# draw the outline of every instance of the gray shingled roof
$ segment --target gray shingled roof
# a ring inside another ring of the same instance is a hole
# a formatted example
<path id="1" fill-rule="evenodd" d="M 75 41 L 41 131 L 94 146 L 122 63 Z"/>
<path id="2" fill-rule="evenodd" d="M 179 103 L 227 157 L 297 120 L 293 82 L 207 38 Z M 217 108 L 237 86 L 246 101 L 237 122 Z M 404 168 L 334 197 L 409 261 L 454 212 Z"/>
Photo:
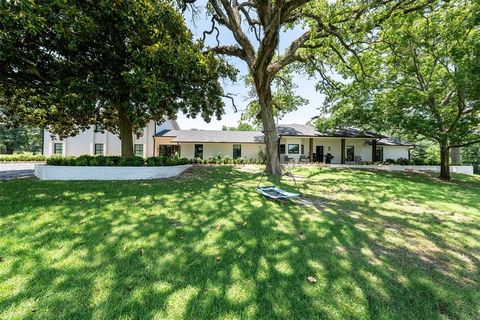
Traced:
<path id="1" fill-rule="evenodd" d="M 410 142 L 406 141 L 405 141 L 395 138 L 383 136 L 380 140 L 377 141 L 377 145 L 390 146 L 414 146 L 416 145 Z M 366 142 L 369 144 L 373 143 L 369 140 L 369 141 Z"/>
<path id="2" fill-rule="evenodd" d="M 373 132 L 363 131 L 354 128 L 334 129 L 329 130 L 322 132 L 319 131 L 314 127 L 310 125 L 290 124 L 282 124 L 277 126 L 277 131 L 279 135 L 286 136 L 311 136 L 330 137 L 371 138 L 381 137 Z"/>
<path id="3" fill-rule="evenodd" d="M 165 130 L 154 136 L 175 137 L 171 142 L 184 142 L 182 143 L 191 142 L 216 143 L 264 143 L 264 136 L 262 132 L 258 131 L 231 131 L 209 130 Z"/>

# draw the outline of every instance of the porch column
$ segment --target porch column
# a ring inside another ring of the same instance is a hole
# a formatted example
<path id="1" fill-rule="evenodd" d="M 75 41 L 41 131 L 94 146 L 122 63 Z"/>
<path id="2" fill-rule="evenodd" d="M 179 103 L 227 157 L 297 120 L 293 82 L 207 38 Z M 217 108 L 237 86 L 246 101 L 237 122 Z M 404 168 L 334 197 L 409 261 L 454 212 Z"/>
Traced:
<path id="1" fill-rule="evenodd" d="M 309 161 L 312 162 L 313 162 L 313 138 L 309 138 Z"/>
<path id="2" fill-rule="evenodd" d="M 343 138 L 341 140 L 341 164 L 345 164 L 345 140 L 347 139 Z"/>
<path id="3" fill-rule="evenodd" d="M 376 139 L 372 139 L 372 162 L 376 162 L 377 161 L 376 157 L 377 141 Z"/>

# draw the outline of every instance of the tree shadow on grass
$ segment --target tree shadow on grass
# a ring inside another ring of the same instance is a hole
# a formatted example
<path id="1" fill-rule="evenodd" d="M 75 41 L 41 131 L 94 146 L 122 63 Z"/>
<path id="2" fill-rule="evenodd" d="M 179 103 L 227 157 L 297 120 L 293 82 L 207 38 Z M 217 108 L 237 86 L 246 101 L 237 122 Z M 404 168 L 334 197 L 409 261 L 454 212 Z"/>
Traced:
<path id="1" fill-rule="evenodd" d="M 428 181 L 421 177 L 385 176 L 338 172 L 338 177 L 321 178 L 314 183 L 305 181 L 300 184 L 306 198 L 314 199 L 317 206 L 300 206 L 290 202 L 271 202 L 255 192 L 257 174 L 239 171 L 232 167 L 197 168 L 196 174 L 175 180 L 124 182 L 29 182 L 29 192 L 25 193 L 26 182 L 11 182 L 0 184 L 0 197 L 4 205 L 0 210 L 1 234 L 0 248 L 4 260 L 0 265 L 2 288 L 13 290 L 0 296 L 0 316 L 7 318 L 81 319 L 154 318 L 187 318 L 204 319 L 225 318 L 370 319 L 383 318 L 398 319 L 475 318 L 478 312 L 476 304 L 479 286 L 478 251 L 471 228 L 478 227 L 479 220 L 458 221 L 451 232 L 469 245 L 462 247 L 450 237 L 441 234 L 445 230 L 427 214 L 410 215 L 396 207 L 386 209 L 380 204 L 387 201 L 413 201 L 426 210 L 430 201 L 448 203 L 448 193 L 458 191 L 450 187 L 437 187 L 433 200 L 422 193 L 428 188 Z M 319 192 L 334 186 L 357 194 L 364 200 L 335 198 Z M 428 254 L 402 243 L 413 236 L 441 250 L 437 253 L 430 247 L 424 249 Z M 367 193 L 389 187 L 378 200 Z M 461 197 L 458 203 L 473 210 L 475 204 Z M 280 186 L 288 190 L 294 189 L 291 181 L 285 180 Z M 313 275 L 318 281 L 312 285 L 305 279 Z M 378 189 L 365 188 L 375 182 Z"/>

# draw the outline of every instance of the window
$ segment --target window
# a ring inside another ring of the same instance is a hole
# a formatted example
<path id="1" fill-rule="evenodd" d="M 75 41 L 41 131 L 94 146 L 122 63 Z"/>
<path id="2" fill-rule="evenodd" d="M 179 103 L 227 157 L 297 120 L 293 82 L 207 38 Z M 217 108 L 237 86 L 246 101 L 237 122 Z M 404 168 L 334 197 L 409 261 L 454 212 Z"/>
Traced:
<path id="1" fill-rule="evenodd" d="M 96 143 L 95 146 L 94 154 L 97 155 L 103 155 L 104 153 L 104 144 Z"/>
<path id="2" fill-rule="evenodd" d="M 177 153 L 179 154 L 179 146 L 177 145 L 160 145 L 159 148 L 159 154 L 160 156 L 164 156 L 171 157 Z"/>
<path id="3" fill-rule="evenodd" d="M 63 155 L 63 143 L 54 143 L 54 154 L 59 155 Z"/>
<path id="4" fill-rule="evenodd" d="M 280 154 L 285 154 L 286 152 L 285 144 L 280 144 Z"/>
<path id="5" fill-rule="evenodd" d="M 346 161 L 350 162 L 354 162 L 354 146 L 346 146 Z"/>
<path id="6" fill-rule="evenodd" d="M 233 158 L 236 159 L 241 157 L 241 145 L 237 144 L 234 144 L 233 147 Z"/>
<path id="7" fill-rule="evenodd" d="M 142 137 L 143 137 L 144 133 L 144 129 L 142 129 L 136 134 L 136 138 L 139 139 Z"/>
<path id="8" fill-rule="evenodd" d="M 203 159 L 203 144 L 195 144 L 194 150 L 194 154 L 195 158 L 198 158 Z"/>
<path id="9" fill-rule="evenodd" d="M 299 144 L 288 144 L 288 153 L 291 154 L 299 154 Z"/>
<path id="10" fill-rule="evenodd" d="M 302 143 L 301 148 L 301 154 L 302 154 L 306 153 L 304 151 L 304 146 Z"/>
<path id="11" fill-rule="evenodd" d="M 142 144 L 135 144 L 134 147 L 134 155 L 137 156 L 143 157 L 144 153 L 144 145 Z"/>
<path id="12" fill-rule="evenodd" d="M 377 146 L 376 149 L 376 161 L 382 162 L 383 160 L 383 147 Z"/>
<path id="13" fill-rule="evenodd" d="M 103 133 L 105 129 L 104 125 L 102 124 L 96 124 L 94 130 L 95 132 L 99 132 Z"/>

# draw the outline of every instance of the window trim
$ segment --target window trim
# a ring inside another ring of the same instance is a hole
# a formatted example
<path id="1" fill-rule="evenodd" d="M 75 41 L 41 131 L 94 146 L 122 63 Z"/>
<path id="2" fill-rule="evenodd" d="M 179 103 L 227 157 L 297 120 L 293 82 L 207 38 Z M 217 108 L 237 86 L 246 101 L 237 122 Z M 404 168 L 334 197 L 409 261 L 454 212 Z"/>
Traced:
<path id="1" fill-rule="evenodd" d="M 296 143 L 298 144 L 293 143 L 295 144 L 288 144 L 287 149 L 288 154 L 299 154 L 300 152 L 300 144 Z M 297 152 L 290 152 L 290 146 L 296 146 L 297 150 Z"/>
<path id="2" fill-rule="evenodd" d="M 64 146 L 62 142 L 58 143 L 54 143 L 53 148 L 53 155 L 63 155 L 64 147 Z M 57 146 L 60 146 L 60 153 L 57 153 Z"/>
<path id="3" fill-rule="evenodd" d="M 345 160 L 348 162 L 354 162 L 355 160 L 355 147 L 352 145 L 347 145 L 346 148 L 345 156 Z M 352 153 L 353 151 L 352 156 L 351 160 L 350 158 L 349 160 L 349 156 L 348 152 L 351 147 Z"/>
<path id="4" fill-rule="evenodd" d="M 233 159 L 237 159 L 242 157 L 242 145 L 240 144 L 233 144 L 233 145 L 232 149 L 233 147 L 232 153 Z M 235 155 L 235 147 L 238 147 L 239 149 L 239 154 L 237 155 Z"/>
<path id="5" fill-rule="evenodd" d="M 158 145 L 158 155 L 160 156 L 164 156 L 171 157 L 175 155 L 175 153 L 178 153 L 180 156 L 180 146 L 177 144 L 162 144 Z"/>
<path id="6" fill-rule="evenodd" d="M 95 143 L 94 146 L 94 155 L 104 155 L 104 144 L 102 143 Z M 101 146 L 101 153 L 97 153 L 97 146 Z"/>
<path id="7" fill-rule="evenodd" d="M 202 144 L 194 144 L 194 158 L 199 158 L 203 160 L 204 156 L 204 145 Z M 197 156 L 197 146 L 201 146 L 201 157 Z"/>
<path id="8" fill-rule="evenodd" d="M 382 146 L 378 146 L 377 144 L 376 149 L 376 161 L 379 162 L 383 162 L 384 160 L 384 147 Z M 381 150 L 381 159 L 379 156 L 379 150 Z"/>
<path id="9" fill-rule="evenodd" d="M 134 144 L 134 156 L 136 156 L 143 157 L 144 155 L 144 144 L 142 143 L 138 143 Z M 141 155 L 138 155 L 137 152 L 137 147 L 140 146 L 141 146 Z"/>

